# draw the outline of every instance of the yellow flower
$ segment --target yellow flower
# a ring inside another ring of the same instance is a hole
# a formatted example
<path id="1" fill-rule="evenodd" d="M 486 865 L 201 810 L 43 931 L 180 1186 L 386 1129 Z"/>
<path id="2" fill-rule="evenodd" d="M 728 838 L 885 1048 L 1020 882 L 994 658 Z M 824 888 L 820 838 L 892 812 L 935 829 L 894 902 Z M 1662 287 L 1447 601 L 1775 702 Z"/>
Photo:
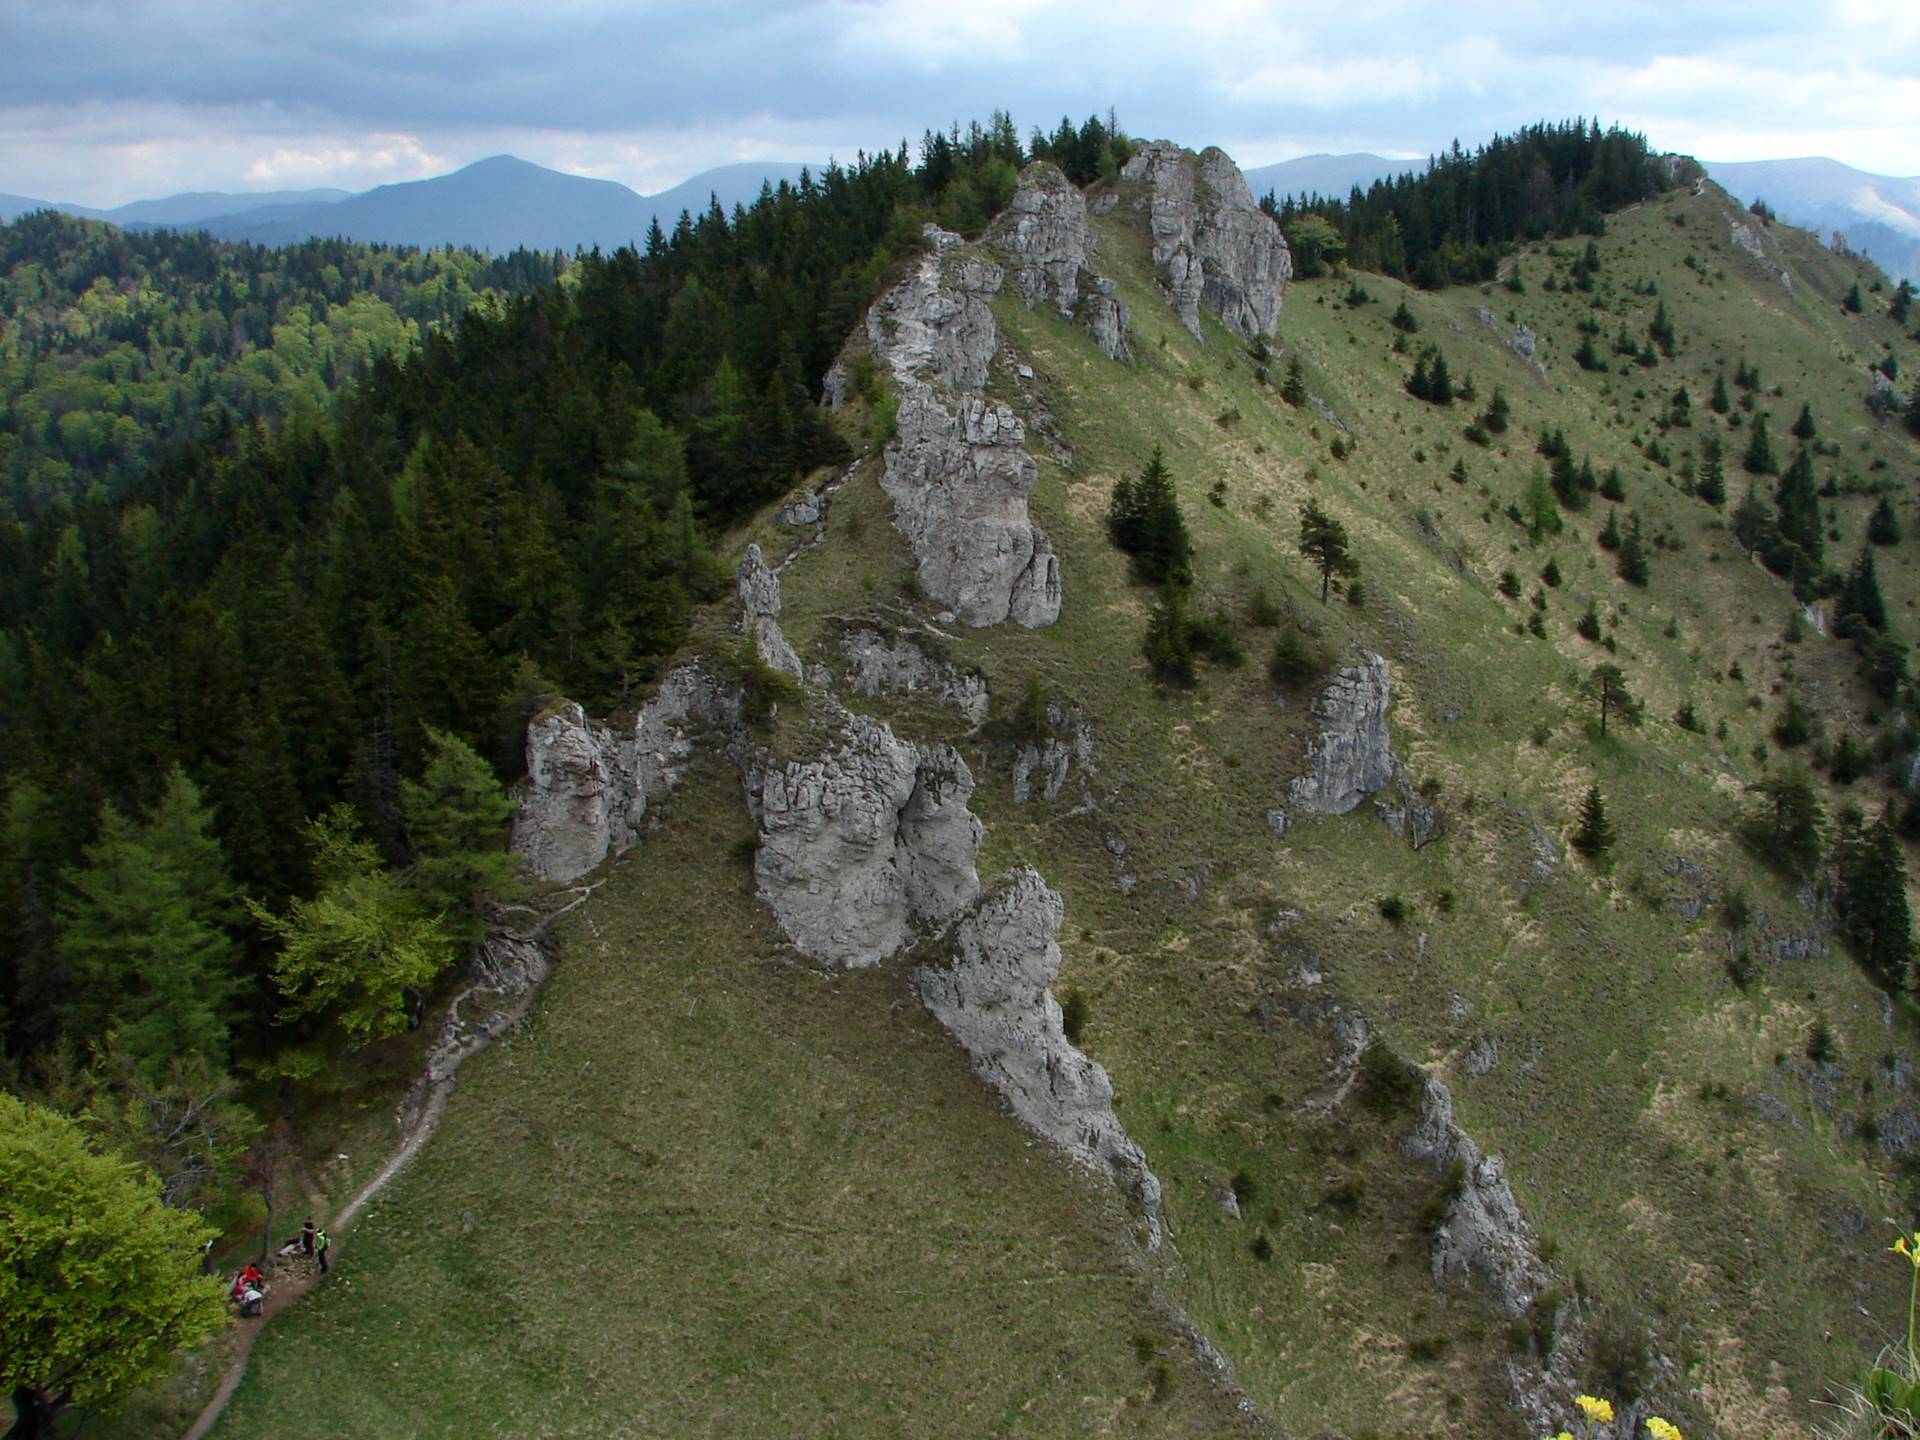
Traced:
<path id="1" fill-rule="evenodd" d="M 1684 1440 L 1678 1427 L 1658 1416 L 1648 1418 L 1646 1425 L 1654 1440 Z"/>
<path id="2" fill-rule="evenodd" d="M 1584 1413 L 1590 1423 L 1611 1423 L 1615 1416 L 1610 1401 L 1583 1394 L 1576 1397 L 1576 1403 Z"/>
<path id="3" fill-rule="evenodd" d="M 1920 1270 L 1920 1245 L 1910 1246 L 1908 1237 L 1903 1234 L 1896 1241 L 1894 1245 L 1889 1248 L 1892 1253 L 1897 1253 L 1907 1257 L 1916 1268 Z"/>

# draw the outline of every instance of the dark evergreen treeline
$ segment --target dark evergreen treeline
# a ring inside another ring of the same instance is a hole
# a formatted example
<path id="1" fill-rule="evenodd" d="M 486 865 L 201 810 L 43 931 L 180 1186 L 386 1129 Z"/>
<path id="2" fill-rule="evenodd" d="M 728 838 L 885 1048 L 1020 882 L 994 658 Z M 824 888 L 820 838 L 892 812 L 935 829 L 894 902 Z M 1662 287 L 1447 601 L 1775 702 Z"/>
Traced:
<path id="1" fill-rule="evenodd" d="M 562 257 L 521 252 L 494 260 L 468 251 L 424 251 L 317 239 L 283 249 L 212 241 L 204 233 L 135 232 L 43 211 L 0 227 L 0 515 L 19 514 L 98 483 L 114 494 L 169 448 L 229 418 L 279 420 L 323 415 L 334 392 L 362 374 L 377 354 L 407 350 L 425 330 L 452 323 L 483 294 L 519 292 L 553 283 L 564 265 Z"/>
<path id="2" fill-rule="evenodd" d="M 814 402 L 824 371 L 891 269 L 920 252 L 926 220 L 982 210 L 998 175 L 1026 158 L 1004 116 L 930 140 L 916 164 L 904 146 L 764 192 L 753 206 L 689 216 L 636 249 L 577 257 L 558 281 L 468 307 L 456 326 L 429 330 L 408 353 L 377 355 L 329 413 L 279 429 L 224 413 L 123 484 L 61 494 L 0 528 L 0 922 L 5 1051 L 15 1062 L 134 1029 L 150 1075 L 188 1054 L 224 1064 L 226 1025 L 252 1058 L 296 1054 L 321 1028 L 379 1035 L 452 953 L 453 916 L 493 889 L 475 857 L 500 841 L 496 799 L 472 767 L 512 774 L 531 712 L 562 691 L 598 709 L 619 705 L 678 647 L 695 605 L 721 586 L 708 538 L 846 449 Z M 145 877 L 146 910 L 176 914 L 176 963 L 116 969 L 111 939 L 76 948 L 76 934 L 112 935 L 84 896 L 126 907 L 120 887 L 89 878 L 96 867 Z M 218 288 L 223 254 L 188 236 L 154 239 Z M 209 1004 L 157 1000 L 147 975 L 188 974 Z M 96 229 L 63 228 L 95 268 L 113 264 Z M 66 1004 L 84 958 L 89 1002 Z M 1115 138 L 1095 121 L 1095 165 Z"/>
<path id="3" fill-rule="evenodd" d="M 1364 194 L 1357 186 L 1346 200 L 1316 196 L 1279 203 L 1271 193 L 1261 203 L 1291 237 L 1301 231 L 1316 262 L 1343 259 L 1353 267 L 1384 273 L 1428 288 L 1493 280 L 1501 257 L 1515 243 L 1555 236 L 1603 233 L 1604 214 L 1668 188 L 1668 172 L 1641 134 L 1578 120 L 1556 124 L 1536 124 L 1465 153 L 1456 142 L 1447 153 L 1431 158 L 1425 172 L 1376 181 Z"/>

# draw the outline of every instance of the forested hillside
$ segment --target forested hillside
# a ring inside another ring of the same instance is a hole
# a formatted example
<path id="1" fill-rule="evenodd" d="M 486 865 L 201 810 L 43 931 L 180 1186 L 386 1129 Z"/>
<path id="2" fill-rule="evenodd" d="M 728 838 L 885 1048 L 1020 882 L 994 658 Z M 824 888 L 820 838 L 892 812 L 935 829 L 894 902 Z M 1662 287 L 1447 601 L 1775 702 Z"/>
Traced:
<path id="1" fill-rule="evenodd" d="M 272 431 L 290 417 L 318 425 L 333 394 L 364 376 L 374 357 L 406 353 L 428 329 L 452 324 L 479 296 L 512 294 L 554 282 L 563 258 L 522 252 L 498 258 L 448 250 L 420 252 L 321 240 L 280 249 L 212 242 L 204 234 L 138 233 L 42 211 L 0 228 L 0 514 L 24 516 L 51 501 L 98 488 L 115 498 L 156 459 L 189 439 L 214 436 L 258 419 Z"/>
<path id="2" fill-rule="evenodd" d="M 1914 1208 L 1910 870 L 1917 704 L 1907 658 L 1916 576 L 1907 293 L 1739 209 L 1624 131 L 1540 125 L 1352 198 L 1279 209 L 1298 269 L 1224 157 L 1132 142 L 1110 115 L 1028 138 L 995 115 L 564 266 L 303 247 L 278 257 L 153 236 L 136 261 L 106 231 L 44 219 L 15 281 L 47 295 L 16 404 L 47 403 L 59 375 L 197 377 L 178 426 L 82 477 L 59 420 L 28 426 L 41 485 L 0 527 L 0 997 L 8 1087 L 68 1114 L 240 1234 L 292 1172 L 335 1201 L 380 1163 L 389 1113 L 457 963 L 531 888 L 502 844 L 530 733 L 626 731 L 688 655 L 738 698 L 732 741 L 682 756 L 684 792 L 627 814 L 642 864 L 583 868 L 532 1029 L 480 1068 L 436 1141 L 357 1232 L 361 1268 L 274 1329 L 230 1428 L 539 1428 L 565 1400 L 587 1423 L 748 1434 L 853 1433 L 886 1414 L 931 1431 L 1518 1434 L 1512 1406 L 1579 1384 L 1758 1440 L 1855 1365 L 1893 1293 L 1862 1217 Z M 772 769 L 809 795 L 903 752 L 900 798 L 859 843 L 891 855 L 913 827 L 961 817 L 982 869 L 1025 865 L 1055 908 L 1031 996 L 1059 1038 L 1112 1071 L 1106 1119 L 1151 1167 L 1157 1215 L 1064 1164 L 1012 1124 L 921 1007 L 936 928 L 861 974 L 823 974 L 769 896 Z M 952 439 L 981 485 L 1028 467 L 1035 574 L 1056 558 L 1051 610 L 1005 625 L 955 614 L 902 520 L 903 434 L 931 451 Z M 979 373 L 953 419 L 889 345 L 937 352 L 928 315 L 966 315 Z M 1449 1226 L 1502 1191 L 1517 1270 L 1449 1262 Z M 1036 216 L 1078 218 L 1079 260 L 1025 275 L 1010 228 Z M 154 272 L 198 267 L 196 317 L 142 319 Z M 1219 227 L 1206 263 L 1176 277 L 1162 250 L 1181 228 Z M 1345 763 L 1377 771 L 1344 807 L 1301 799 Z M 790 565 L 743 564 L 742 617 L 721 601 L 749 540 Z M 1220 276 L 1257 273 L 1265 311 Z"/>

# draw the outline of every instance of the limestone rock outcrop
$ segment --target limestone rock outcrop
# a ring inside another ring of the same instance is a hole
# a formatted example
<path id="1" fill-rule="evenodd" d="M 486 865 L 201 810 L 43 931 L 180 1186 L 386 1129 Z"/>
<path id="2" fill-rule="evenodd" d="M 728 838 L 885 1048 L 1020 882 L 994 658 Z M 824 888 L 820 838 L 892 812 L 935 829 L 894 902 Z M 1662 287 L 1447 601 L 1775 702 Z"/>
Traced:
<path id="1" fill-rule="evenodd" d="M 1290 782 L 1286 797 L 1292 808 L 1321 815 L 1343 815 L 1400 776 L 1400 763 L 1393 753 L 1387 720 L 1391 697 L 1390 673 L 1383 657 L 1364 652 L 1359 665 L 1343 668 L 1311 707 L 1322 728 L 1320 736 L 1309 746 L 1309 773 Z"/>
<path id="2" fill-rule="evenodd" d="M 898 400 L 894 439 L 885 447 L 882 486 L 894 503 L 896 524 L 909 541 L 922 585 L 931 599 L 970 627 L 983 627 L 1010 620 L 1027 627 L 1051 624 L 1062 603 L 1059 565 L 1048 536 L 1029 519 L 1027 500 L 1037 474 L 1022 421 L 1010 408 L 981 396 L 998 339 L 988 300 L 1004 283 L 1004 270 L 966 249 L 960 237 L 930 225 L 925 228 L 931 247 L 909 276 L 873 304 L 866 318 L 866 340 L 893 385 Z M 847 394 L 846 365 L 838 362 L 825 383 L 830 403 Z"/>
<path id="3" fill-rule="evenodd" d="M 671 670 L 652 698 L 621 726 L 589 721 L 579 705 L 566 701 L 533 720 L 527 730 L 527 775 L 518 785 L 511 843 L 534 876 L 560 884 L 575 880 L 631 847 L 640 834 L 648 802 L 678 784 L 699 736 L 716 730 L 732 737 L 740 727 L 741 698 L 737 687 L 697 661 Z"/>
<path id="4" fill-rule="evenodd" d="M 1091 257 L 1095 244 L 1084 196 L 1052 162 L 1034 161 L 1021 172 L 1014 195 L 989 234 L 988 244 L 1008 262 L 1013 283 L 1030 309 L 1047 303 L 1064 317 L 1081 319 L 1107 357 L 1124 361 L 1131 357 L 1126 338 L 1130 318 L 1126 304 L 1118 299 L 1116 284 L 1091 273 Z"/>
<path id="5" fill-rule="evenodd" d="M 1196 338 L 1202 338 L 1201 305 L 1216 313 L 1231 332 L 1247 340 L 1273 334 L 1292 265 L 1290 253 L 1276 221 L 1258 209 L 1241 171 L 1225 153 L 1212 147 L 1198 155 L 1163 140 L 1142 145 L 1122 168 L 1122 180 L 1143 185 L 1153 244 L 1153 259 L 1177 315 Z"/>
<path id="6" fill-rule="evenodd" d="M 779 626 L 781 599 L 778 576 L 766 565 L 759 544 L 750 544 L 737 572 L 736 591 L 742 613 L 738 628 L 754 637 L 756 652 L 763 663 L 796 679 L 804 678 L 804 666 Z"/>
<path id="7" fill-rule="evenodd" d="M 1049 733 L 1039 740 L 1024 745 L 1014 760 L 1012 772 L 1013 798 L 1016 804 L 1025 804 L 1037 797 L 1051 802 L 1060 795 L 1076 762 L 1084 774 L 1092 770 L 1093 736 L 1091 724 L 1077 707 L 1067 711 L 1049 703 L 1047 710 Z"/>
<path id="8" fill-rule="evenodd" d="M 747 773 L 748 798 L 760 833 L 754 871 L 758 893 L 774 912 L 795 947 L 814 960 L 851 969 L 871 965 L 898 952 L 920 928 L 942 927 L 974 899 L 980 889 L 975 864 L 983 826 L 968 808 L 974 778 L 958 753 L 943 745 L 924 749 L 897 738 L 888 726 L 865 717 L 845 715 L 840 747 L 815 761 L 754 761 Z"/>
<path id="9" fill-rule="evenodd" d="M 839 644 L 846 661 L 845 682 L 854 693 L 870 697 L 886 694 L 928 693 L 939 703 L 951 705 L 976 726 L 987 718 L 990 696 L 985 678 L 978 670 L 960 667 L 927 654 L 910 633 L 885 633 L 867 625 L 848 630 Z"/>
<path id="10" fill-rule="evenodd" d="M 1021 1122 L 1084 1165 L 1111 1179 L 1139 1208 L 1154 1244 L 1159 1241 L 1160 1184 L 1112 1111 L 1113 1088 L 1104 1068 L 1065 1039 L 1061 1010 L 1049 988 L 1059 973 L 1060 953 L 1056 941 L 1065 902 L 1028 866 L 1009 871 L 955 927 L 952 961 L 916 970 L 914 981 L 924 1003 L 970 1054 L 975 1072 L 1000 1092 Z"/>
<path id="11" fill-rule="evenodd" d="M 1500 1157 L 1488 1155 L 1454 1122 L 1451 1094 L 1438 1077 L 1426 1076 L 1417 1125 L 1402 1143 L 1403 1153 L 1431 1162 L 1436 1175 L 1444 1175 L 1458 1163 L 1461 1168 L 1461 1185 L 1446 1207 L 1444 1222 L 1432 1241 L 1432 1266 L 1436 1282 L 1456 1278 L 1471 1270 L 1485 1278 L 1505 1314 L 1521 1315 L 1549 1282 L 1532 1229 L 1519 1210 Z"/>

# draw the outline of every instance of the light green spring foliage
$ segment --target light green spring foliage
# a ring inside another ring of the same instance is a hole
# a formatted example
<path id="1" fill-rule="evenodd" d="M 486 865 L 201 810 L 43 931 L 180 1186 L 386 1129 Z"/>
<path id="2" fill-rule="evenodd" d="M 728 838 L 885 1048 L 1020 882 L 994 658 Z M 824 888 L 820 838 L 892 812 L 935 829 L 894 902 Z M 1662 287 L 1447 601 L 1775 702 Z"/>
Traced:
<path id="1" fill-rule="evenodd" d="M 209 831 L 212 817 L 193 782 L 176 766 L 155 809 L 143 822 L 104 806 L 99 839 L 85 849 L 83 865 L 67 873 L 60 903 L 60 957 L 72 974 L 66 1021 L 74 1034 L 116 1034 L 119 1049 L 153 1079 L 177 1059 L 193 1057 L 216 1069 L 224 1065 L 227 1047 L 227 1006 L 235 991 L 234 944 L 223 925 L 234 914 L 236 893 L 220 843 Z"/>
<path id="2" fill-rule="evenodd" d="M 43 1416 L 71 1403 L 102 1404 L 162 1377 L 177 1350 L 199 1342 L 225 1322 L 219 1281 L 199 1274 L 200 1249 L 213 1232 L 193 1211 L 166 1209 L 151 1175 L 128 1162 L 95 1153 L 74 1121 L 0 1092 L 0 1385 L 10 1392 L 30 1391 Z"/>
<path id="3" fill-rule="evenodd" d="M 336 1021 L 357 1044 L 399 1032 L 406 1024 L 406 992 L 423 990 L 453 961 L 455 942 L 439 916 L 425 912 L 400 875 L 386 868 L 374 844 L 360 833 L 358 817 L 349 805 L 337 805 L 307 827 L 319 889 L 314 898 L 294 901 L 284 917 L 250 901 L 252 916 L 282 946 L 274 965 L 274 980 L 287 1001 L 282 1017 L 291 1020 L 323 1013 Z"/>

